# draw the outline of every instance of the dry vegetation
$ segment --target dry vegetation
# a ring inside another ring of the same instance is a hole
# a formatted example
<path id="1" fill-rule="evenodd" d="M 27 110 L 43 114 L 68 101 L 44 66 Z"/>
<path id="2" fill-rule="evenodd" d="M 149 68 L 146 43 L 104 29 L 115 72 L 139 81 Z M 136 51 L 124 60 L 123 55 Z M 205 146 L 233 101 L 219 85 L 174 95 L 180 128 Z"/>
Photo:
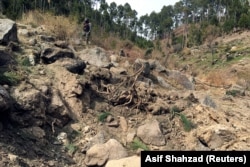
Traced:
<path id="1" fill-rule="evenodd" d="M 111 54 L 119 54 L 120 49 L 124 50 L 129 62 L 133 63 L 136 58 L 156 59 L 163 65 L 167 68 L 180 70 L 184 68 L 188 67 L 187 71 L 181 71 L 186 72 L 196 77 L 197 75 L 200 79 L 208 84 L 215 86 L 226 86 L 232 84 L 236 80 L 240 80 L 243 78 L 245 83 L 249 83 L 248 75 L 244 71 L 240 71 L 236 74 L 232 74 L 230 71 L 230 64 L 224 67 L 225 64 L 215 64 L 215 66 L 211 66 L 211 55 L 202 49 L 203 47 L 199 47 L 199 52 L 195 53 L 196 54 L 191 53 L 192 48 L 187 49 L 183 49 L 181 53 L 173 53 L 173 49 L 166 44 L 169 42 L 167 39 L 160 41 L 155 41 L 155 48 L 148 56 L 144 56 L 148 49 L 141 49 L 136 46 L 128 40 L 121 40 L 117 38 L 114 34 L 105 34 L 102 30 L 95 26 L 91 35 L 91 43 L 95 45 L 111 51 Z M 58 16 L 54 16 L 49 13 L 42 13 L 38 11 L 33 11 L 27 13 L 23 15 L 22 19 L 17 22 L 27 25 L 32 25 L 32 27 L 42 27 L 51 33 L 59 40 L 65 40 L 74 41 L 75 39 L 79 39 L 81 32 L 81 27 L 75 18 L 69 17 Z M 233 43 L 235 40 L 240 38 L 238 33 L 238 35 L 232 35 L 227 38 L 223 37 L 219 37 L 216 39 L 212 39 L 212 41 L 220 41 L 218 46 L 219 52 L 216 58 L 220 58 L 220 55 L 226 54 L 225 48 L 219 48 L 219 46 L 224 46 L 225 42 L 232 41 L 231 44 L 227 43 L 229 49 L 236 44 L 238 49 L 243 47 L 248 48 L 242 43 Z M 244 38 L 249 36 L 246 34 L 241 34 Z"/>
<path id="2" fill-rule="evenodd" d="M 57 39 L 62 40 L 67 40 L 70 38 L 78 36 L 79 34 L 75 32 L 81 32 L 79 26 L 74 18 L 68 18 L 61 16 L 53 16 L 52 14 L 48 13 L 43 13 L 36 11 L 32 11 L 27 13 L 26 13 L 19 22 L 23 24 L 32 25 L 33 27 L 37 27 L 41 26 L 54 35 Z"/>
<path id="3" fill-rule="evenodd" d="M 41 26 L 51 33 L 59 40 L 74 40 L 79 39 L 82 33 L 82 25 L 77 22 L 76 18 L 72 17 L 59 16 L 55 16 L 49 13 L 42 13 L 38 11 L 32 11 L 23 15 L 22 19 L 18 21 L 19 23 L 27 25 L 32 25 L 33 27 L 37 27 Z M 97 27 L 96 28 L 93 24 L 93 27 L 91 35 L 91 43 L 107 50 L 111 50 L 115 53 L 118 54 L 121 48 L 122 49 L 123 49 L 128 57 L 130 61 L 133 61 L 135 58 L 143 56 L 145 51 L 144 50 L 139 48 L 129 41 L 127 40 L 122 40 L 118 38 L 113 34 L 108 33 L 108 34 L 103 32 L 102 30 Z"/>
<path id="4" fill-rule="evenodd" d="M 205 82 L 211 85 L 211 86 L 220 87 L 226 87 L 230 85 L 235 81 L 235 77 L 234 77 L 229 73 L 223 70 L 214 70 L 208 73 L 208 74 L 204 76 L 205 78 L 204 77 Z"/>

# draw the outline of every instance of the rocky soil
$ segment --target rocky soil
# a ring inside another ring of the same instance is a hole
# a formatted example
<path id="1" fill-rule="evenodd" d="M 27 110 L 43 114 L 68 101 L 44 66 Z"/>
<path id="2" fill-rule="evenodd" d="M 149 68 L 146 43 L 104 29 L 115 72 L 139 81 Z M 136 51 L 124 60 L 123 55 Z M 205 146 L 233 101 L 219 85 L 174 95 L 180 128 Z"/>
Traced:
<path id="1" fill-rule="evenodd" d="M 209 84 L 202 74 L 194 77 L 187 72 L 169 69 L 162 65 L 159 61 L 152 59 L 137 59 L 132 62 L 127 57 L 123 57 L 93 45 L 85 46 L 81 40 L 75 39 L 68 41 L 58 41 L 53 35 L 46 32 L 46 27 L 33 28 L 28 25 L 20 25 L 8 20 L 8 26 L 1 27 L 0 69 L 2 73 L 13 71 L 21 77 L 21 81 L 18 85 L 4 84 L 0 85 L 0 112 L 1 116 L 0 129 L 0 166 L 13 167 L 81 167 L 94 166 L 117 167 L 127 166 L 140 167 L 140 151 L 147 150 L 250 150 L 250 144 L 250 109 L 250 96 L 247 82 L 242 81 L 241 77 L 234 77 L 230 80 L 221 78 L 228 81 L 220 85 Z M 250 59 L 246 57 L 232 64 L 227 71 L 235 76 L 241 72 L 250 70 Z M 202 56 L 202 49 L 194 53 L 198 56 Z M 0 22 L 7 24 L 6 20 L 1 20 Z"/>

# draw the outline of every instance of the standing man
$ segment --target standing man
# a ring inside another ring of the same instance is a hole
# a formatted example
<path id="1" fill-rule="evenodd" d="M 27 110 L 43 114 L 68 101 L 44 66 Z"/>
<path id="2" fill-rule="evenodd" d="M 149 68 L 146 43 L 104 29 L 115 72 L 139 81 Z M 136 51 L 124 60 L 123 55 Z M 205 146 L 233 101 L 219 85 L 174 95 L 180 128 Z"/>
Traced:
<path id="1" fill-rule="evenodd" d="M 83 24 L 83 32 L 84 30 L 83 35 L 84 36 L 86 41 L 86 46 L 89 42 L 89 41 L 91 30 L 91 23 L 90 23 L 88 18 L 86 18 Z"/>

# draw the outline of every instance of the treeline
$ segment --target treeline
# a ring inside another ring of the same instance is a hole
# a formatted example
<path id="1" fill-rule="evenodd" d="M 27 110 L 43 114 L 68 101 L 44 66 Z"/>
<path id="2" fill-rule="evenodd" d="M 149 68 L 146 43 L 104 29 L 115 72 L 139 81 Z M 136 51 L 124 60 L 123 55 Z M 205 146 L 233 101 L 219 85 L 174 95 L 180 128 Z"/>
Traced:
<path id="1" fill-rule="evenodd" d="M 159 13 L 153 12 L 149 14 L 139 17 L 137 11 L 131 8 L 130 4 L 119 5 L 114 2 L 109 4 L 104 0 L 2 0 L 2 9 L 4 14 L 13 19 L 18 19 L 22 14 L 31 10 L 40 10 L 44 12 L 52 12 L 56 15 L 63 15 L 67 16 L 72 15 L 78 19 L 79 23 L 86 17 L 90 18 L 96 27 L 101 31 L 107 33 L 111 33 L 125 39 L 129 39 L 142 47 L 152 47 L 152 43 L 146 39 L 154 40 L 155 39 L 163 39 L 171 36 L 173 43 L 181 43 L 185 46 L 192 45 L 198 45 L 204 42 L 204 40 L 216 35 L 229 32 L 236 28 L 250 29 L 250 15 L 249 0 L 181 0 L 174 5 L 163 6 Z M 183 28 L 182 34 L 173 34 L 173 29 L 182 26 Z"/>
<path id="2" fill-rule="evenodd" d="M 111 34 L 120 38 L 124 39 L 128 39 L 135 43 L 142 48 L 150 48 L 154 46 L 152 41 L 141 36 L 137 36 L 136 23 L 137 19 L 136 18 L 137 12 L 131 9 L 130 5 L 128 3 L 123 6 L 121 5 L 117 6 L 114 2 L 110 6 L 103 0 L 0 0 L 0 11 L 9 18 L 16 20 L 20 18 L 23 14 L 32 10 L 38 10 L 42 12 L 50 12 L 55 15 L 72 16 L 77 19 L 79 24 L 82 23 L 85 18 L 90 18 L 94 29 L 94 31 L 100 31 L 97 33 L 106 34 Z"/>

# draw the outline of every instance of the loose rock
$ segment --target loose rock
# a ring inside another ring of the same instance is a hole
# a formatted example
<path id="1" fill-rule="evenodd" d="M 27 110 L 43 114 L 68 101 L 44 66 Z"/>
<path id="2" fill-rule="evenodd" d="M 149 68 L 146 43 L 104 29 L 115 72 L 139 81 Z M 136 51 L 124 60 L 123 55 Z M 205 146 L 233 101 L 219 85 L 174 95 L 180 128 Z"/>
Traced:
<path id="1" fill-rule="evenodd" d="M 157 120 L 153 120 L 141 126 L 137 129 L 137 135 L 141 140 L 147 144 L 151 144 L 157 146 L 162 146 L 166 144 L 165 138 L 162 133 L 160 128 L 159 123 Z"/>

